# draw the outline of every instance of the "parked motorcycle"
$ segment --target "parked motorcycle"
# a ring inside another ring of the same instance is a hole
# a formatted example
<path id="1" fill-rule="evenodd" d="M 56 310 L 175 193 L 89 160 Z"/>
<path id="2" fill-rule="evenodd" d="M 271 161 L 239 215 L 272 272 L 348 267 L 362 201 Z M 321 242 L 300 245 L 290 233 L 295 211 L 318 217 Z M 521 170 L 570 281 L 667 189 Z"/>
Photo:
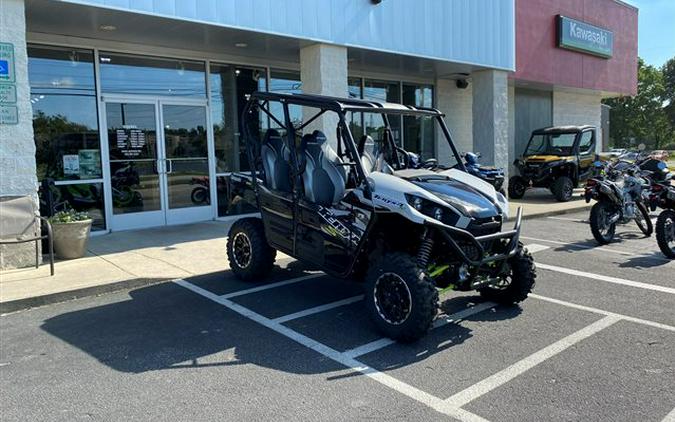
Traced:
<path id="1" fill-rule="evenodd" d="M 644 192 L 649 188 L 649 181 L 642 176 L 639 166 L 623 162 L 611 163 L 604 163 L 597 161 L 593 164 L 599 171 L 599 175 L 591 178 L 586 183 L 584 195 L 587 203 L 592 199 L 598 201 L 591 209 L 590 220 L 591 232 L 599 244 L 608 244 L 614 237 L 617 224 L 627 224 L 633 219 L 641 231 L 647 236 L 651 236 L 653 228 L 645 202 Z"/>
<path id="2" fill-rule="evenodd" d="M 506 196 L 506 194 L 503 188 L 504 178 L 504 170 L 500 168 L 483 166 L 479 163 L 480 153 L 468 152 L 464 154 L 465 166 L 469 173 L 482 179 L 493 185 L 496 190 Z"/>
<path id="3" fill-rule="evenodd" d="M 663 211 L 658 216 L 655 229 L 657 242 L 660 249 L 665 256 L 672 259 L 675 258 L 675 186 L 672 185 L 672 173 L 668 173 L 662 181 L 657 181 L 652 184 L 649 196 L 649 202 L 651 210 L 654 211 L 658 208 L 663 208 Z M 666 169 L 664 162 L 659 168 Z"/>

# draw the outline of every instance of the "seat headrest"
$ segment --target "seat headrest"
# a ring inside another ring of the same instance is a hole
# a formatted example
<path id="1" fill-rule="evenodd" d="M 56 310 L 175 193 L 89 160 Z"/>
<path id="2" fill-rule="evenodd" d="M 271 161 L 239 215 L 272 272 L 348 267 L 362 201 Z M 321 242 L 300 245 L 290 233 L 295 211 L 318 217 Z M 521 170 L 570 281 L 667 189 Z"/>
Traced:
<path id="1" fill-rule="evenodd" d="M 316 130 L 312 133 L 312 134 L 315 139 L 314 143 L 315 142 L 319 144 L 322 144 L 327 141 L 327 137 L 326 136 L 322 131 Z"/>
<path id="2" fill-rule="evenodd" d="M 374 144 L 374 142 L 372 137 L 368 135 L 363 135 L 360 139 L 358 144 L 357 147 L 357 152 L 362 156 L 365 150 L 365 146 L 368 144 Z"/>
<path id="3" fill-rule="evenodd" d="M 276 129 L 268 129 L 265 134 L 265 135 L 263 139 L 263 143 L 267 143 L 272 139 L 276 140 L 280 140 L 281 139 L 281 135 L 279 133 Z"/>

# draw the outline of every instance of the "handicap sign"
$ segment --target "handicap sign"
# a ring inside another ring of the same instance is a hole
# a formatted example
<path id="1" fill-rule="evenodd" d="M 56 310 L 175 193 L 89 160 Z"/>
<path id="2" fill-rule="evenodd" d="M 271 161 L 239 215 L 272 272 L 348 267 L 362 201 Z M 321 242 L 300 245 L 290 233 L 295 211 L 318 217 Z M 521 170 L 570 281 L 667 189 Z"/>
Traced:
<path id="1" fill-rule="evenodd" d="M 0 82 L 15 82 L 14 67 L 14 45 L 10 43 L 0 43 Z"/>

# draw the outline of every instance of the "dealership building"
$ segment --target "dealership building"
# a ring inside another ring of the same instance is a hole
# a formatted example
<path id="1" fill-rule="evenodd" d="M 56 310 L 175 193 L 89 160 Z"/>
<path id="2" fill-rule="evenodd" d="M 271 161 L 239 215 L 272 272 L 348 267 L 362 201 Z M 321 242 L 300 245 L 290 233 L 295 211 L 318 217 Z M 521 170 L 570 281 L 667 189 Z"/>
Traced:
<path id="1" fill-rule="evenodd" d="M 52 203 L 90 212 L 96 233 L 228 218 L 251 210 L 228 202 L 226 175 L 249 168 L 238 117 L 252 91 L 300 92 L 387 101 L 441 109 L 459 151 L 479 151 L 484 163 L 507 168 L 522 151 L 532 129 L 553 125 L 597 125 L 596 148 L 601 148 L 603 125 L 601 98 L 637 93 L 637 9 L 618 0 L 67 0 L 0 0 L 0 195 L 32 195 L 39 205 L 38 188 L 48 193 Z M 440 133 L 425 119 L 393 117 L 390 123 L 397 142 L 406 149 L 444 161 L 451 151 Z M 382 122 L 372 115 L 351 115 L 349 124 L 355 137 L 377 134 Z M 19 265 L 31 253 L 2 245 L 1 266 Z M 331 134 L 329 118 L 316 122 Z M 261 130 L 273 126 L 269 119 L 261 119 Z"/>

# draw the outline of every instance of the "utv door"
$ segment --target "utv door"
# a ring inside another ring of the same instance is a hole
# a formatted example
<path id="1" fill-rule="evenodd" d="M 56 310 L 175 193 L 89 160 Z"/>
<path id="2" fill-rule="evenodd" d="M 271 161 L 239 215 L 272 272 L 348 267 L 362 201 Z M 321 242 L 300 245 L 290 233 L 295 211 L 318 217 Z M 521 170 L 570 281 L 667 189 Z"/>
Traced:
<path id="1" fill-rule="evenodd" d="M 269 189 L 265 186 L 259 186 L 259 192 L 260 210 L 265 229 L 265 234 L 270 246 L 285 253 L 292 255 L 293 251 L 294 206 L 291 194 Z"/>
<path id="2" fill-rule="evenodd" d="M 350 243 L 352 238 L 351 215 L 344 211 L 311 203 L 302 199 L 298 205 L 298 224 L 296 236 L 296 253 L 300 259 L 306 260 L 333 272 L 342 273 L 350 264 Z"/>
<path id="3" fill-rule="evenodd" d="M 584 182 L 591 174 L 593 166 L 593 162 L 595 161 L 595 141 L 596 143 L 595 129 L 589 129 L 584 131 L 579 135 L 579 139 L 577 152 L 578 160 L 578 182 Z"/>

